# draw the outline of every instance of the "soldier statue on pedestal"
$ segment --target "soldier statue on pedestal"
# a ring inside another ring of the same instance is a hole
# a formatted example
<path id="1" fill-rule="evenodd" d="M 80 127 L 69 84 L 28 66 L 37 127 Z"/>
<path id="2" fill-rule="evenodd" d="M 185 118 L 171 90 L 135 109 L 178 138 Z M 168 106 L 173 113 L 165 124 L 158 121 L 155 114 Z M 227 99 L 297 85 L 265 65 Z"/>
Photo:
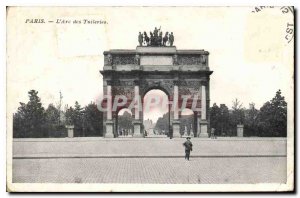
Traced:
<path id="1" fill-rule="evenodd" d="M 140 31 L 138 37 L 139 46 L 142 46 L 143 40 L 143 36 Z"/>
<path id="2" fill-rule="evenodd" d="M 170 33 L 169 38 L 170 46 L 173 46 L 174 38 L 173 32 L 171 32 L 171 35 Z"/>
<path id="3" fill-rule="evenodd" d="M 168 32 L 166 32 L 164 37 L 163 38 L 163 46 L 166 46 L 166 44 L 168 40 Z"/>
<path id="4" fill-rule="evenodd" d="M 149 40 L 150 40 L 146 32 L 144 30 L 144 39 L 147 45 L 148 47 L 149 45 Z"/>

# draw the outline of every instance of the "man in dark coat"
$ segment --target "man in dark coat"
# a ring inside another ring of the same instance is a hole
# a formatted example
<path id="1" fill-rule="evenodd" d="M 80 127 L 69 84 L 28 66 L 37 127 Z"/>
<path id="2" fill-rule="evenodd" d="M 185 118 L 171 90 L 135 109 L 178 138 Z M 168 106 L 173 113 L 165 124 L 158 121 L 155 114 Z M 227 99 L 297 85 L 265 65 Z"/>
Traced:
<path id="1" fill-rule="evenodd" d="M 189 160 L 190 155 L 190 151 L 192 151 L 192 146 L 193 146 L 191 141 L 189 140 L 192 138 L 188 137 L 186 139 L 188 140 L 182 144 L 185 146 L 185 159 L 188 160 Z"/>

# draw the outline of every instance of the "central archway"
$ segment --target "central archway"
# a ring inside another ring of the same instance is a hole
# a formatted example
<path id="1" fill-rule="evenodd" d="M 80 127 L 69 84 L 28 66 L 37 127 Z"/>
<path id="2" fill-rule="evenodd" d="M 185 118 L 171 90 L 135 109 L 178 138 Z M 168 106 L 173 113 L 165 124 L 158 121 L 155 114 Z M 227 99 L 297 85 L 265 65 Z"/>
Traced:
<path id="1" fill-rule="evenodd" d="M 169 137 L 170 133 L 170 113 L 169 96 L 166 91 L 161 90 L 163 89 L 157 88 L 153 88 L 148 90 L 147 91 L 143 96 L 142 101 L 143 112 L 142 116 L 144 133 L 145 137 Z"/>

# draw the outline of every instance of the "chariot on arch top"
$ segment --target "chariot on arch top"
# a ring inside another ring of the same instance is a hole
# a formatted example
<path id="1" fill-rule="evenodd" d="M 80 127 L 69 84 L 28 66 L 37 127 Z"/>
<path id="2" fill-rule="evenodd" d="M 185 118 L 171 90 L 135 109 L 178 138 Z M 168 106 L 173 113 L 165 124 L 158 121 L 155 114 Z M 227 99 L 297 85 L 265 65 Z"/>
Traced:
<path id="1" fill-rule="evenodd" d="M 149 37 L 145 30 L 143 33 L 139 32 L 138 38 L 139 46 L 157 46 L 155 47 L 164 46 L 173 46 L 174 40 L 174 36 L 172 31 L 171 33 L 167 32 L 166 31 L 163 37 L 163 33 L 161 30 L 161 26 L 158 30 L 156 26 L 152 33 L 151 30 L 149 34 L 151 36 Z"/>

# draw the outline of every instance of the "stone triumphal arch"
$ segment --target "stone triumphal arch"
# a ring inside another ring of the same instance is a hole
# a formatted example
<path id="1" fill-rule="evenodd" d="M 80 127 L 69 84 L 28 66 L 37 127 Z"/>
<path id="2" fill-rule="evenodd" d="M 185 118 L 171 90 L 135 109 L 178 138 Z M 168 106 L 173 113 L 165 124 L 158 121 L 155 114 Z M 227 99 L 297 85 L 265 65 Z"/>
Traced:
<path id="1" fill-rule="evenodd" d="M 193 105 L 192 99 L 183 99 L 188 95 L 197 98 L 196 103 L 197 110 L 193 110 L 196 118 L 195 130 L 194 137 L 208 137 L 210 90 L 209 83 L 212 72 L 209 68 L 208 61 L 209 52 L 202 50 L 177 50 L 175 46 L 137 46 L 135 50 L 110 50 L 104 52 L 104 69 L 100 71 L 103 76 L 103 93 L 109 97 L 102 102 L 107 108 L 103 115 L 104 137 L 117 137 L 117 119 L 119 110 L 127 107 L 139 96 L 142 98 L 149 90 L 156 89 L 161 90 L 167 94 L 169 99 L 174 105 L 170 106 L 169 116 L 170 128 L 170 136 L 175 137 L 180 137 L 180 106 L 186 102 L 186 107 L 192 109 Z M 132 127 L 134 137 L 143 137 L 143 108 L 137 104 L 132 110 L 132 116 L 133 120 Z M 116 109 L 111 108 L 117 95 L 125 95 L 128 100 Z M 143 99 L 139 102 L 143 103 Z"/>

